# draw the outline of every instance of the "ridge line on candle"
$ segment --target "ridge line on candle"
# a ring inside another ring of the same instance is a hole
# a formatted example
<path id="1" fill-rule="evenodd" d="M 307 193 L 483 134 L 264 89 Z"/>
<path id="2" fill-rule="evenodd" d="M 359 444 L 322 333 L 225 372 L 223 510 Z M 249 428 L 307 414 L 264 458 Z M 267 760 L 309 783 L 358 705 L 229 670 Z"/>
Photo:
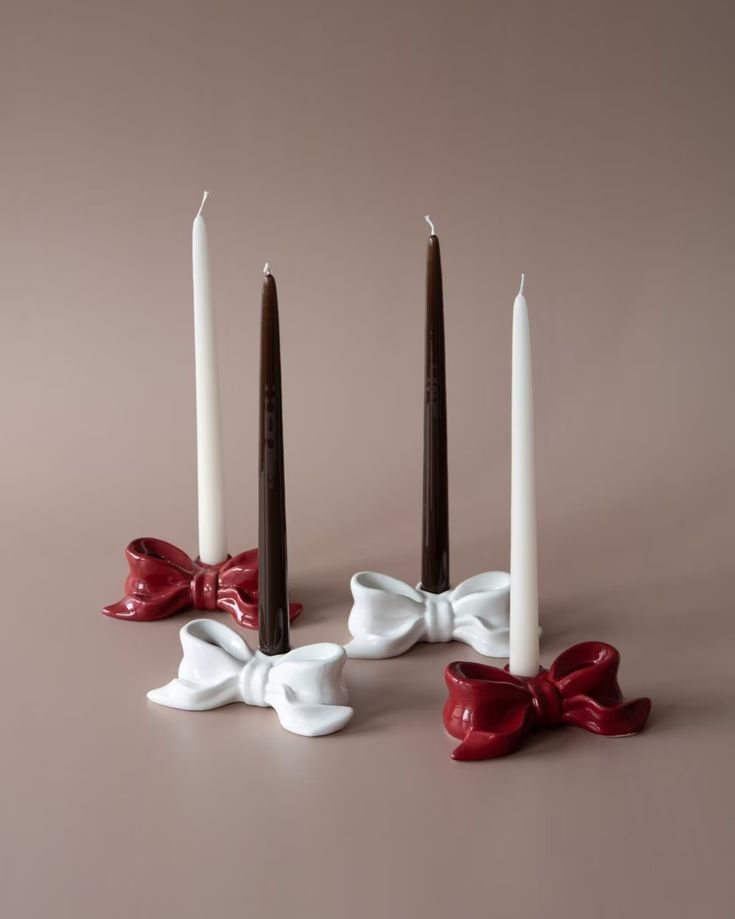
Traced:
<path id="1" fill-rule="evenodd" d="M 200 207 L 195 216 L 195 220 L 201 216 L 203 208 L 206 202 L 209 195 L 209 190 L 204 190 L 202 201 Z"/>
<path id="2" fill-rule="evenodd" d="M 423 217 L 429 226 L 430 230 L 430 234 L 433 236 L 436 235 L 433 220 L 432 222 L 431 218 L 428 214 Z"/>

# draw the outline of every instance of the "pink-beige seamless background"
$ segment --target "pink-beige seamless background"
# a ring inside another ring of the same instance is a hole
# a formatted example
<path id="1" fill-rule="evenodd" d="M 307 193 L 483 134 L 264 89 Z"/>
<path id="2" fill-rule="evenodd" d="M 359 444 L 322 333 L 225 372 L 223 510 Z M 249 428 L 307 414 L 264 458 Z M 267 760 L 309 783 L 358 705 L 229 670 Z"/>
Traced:
<path id="1" fill-rule="evenodd" d="M 734 607 L 733 289 L 735 8 L 728 2 L 522 2 L 253 2 L 0 0 L 2 521 L 0 912 L 9 919 L 246 916 L 255 919 L 492 916 L 500 918 L 731 917 Z M 347 665 L 357 715 L 344 733 L 313 742 L 282 732 L 273 713 L 235 706 L 205 715 L 153 708 L 144 693 L 174 676 L 185 617 L 144 625 L 104 620 L 97 610 L 121 595 L 126 542 L 153 534 L 197 553 L 190 231 L 205 187 L 220 349 L 229 533 L 232 552 L 254 545 L 257 533 L 256 465 L 259 292 L 266 259 L 278 280 L 281 312 L 291 595 L 306 604 L 292 641 L 348 640 L 349 575 L 369 567 L 415 582 L 419 576 L 425 222 L 431 212 L 442 244 L 446 307 L 452 578 L 508 566 L 511 309 L 522 270 L 531 313 L 535 381 L 540 580 L 545 662 L 577 639 L 602 638 L 621 648 L 623 688 L 655 700 L 650 729 L 636 739 L 613 741 L 568 730 L 537 737 L 520 755 L 496 763 L 454 764 L 441 725 L 444 664 L 479 657 L 465 645 L 422 645 L 400 660 Z"/>

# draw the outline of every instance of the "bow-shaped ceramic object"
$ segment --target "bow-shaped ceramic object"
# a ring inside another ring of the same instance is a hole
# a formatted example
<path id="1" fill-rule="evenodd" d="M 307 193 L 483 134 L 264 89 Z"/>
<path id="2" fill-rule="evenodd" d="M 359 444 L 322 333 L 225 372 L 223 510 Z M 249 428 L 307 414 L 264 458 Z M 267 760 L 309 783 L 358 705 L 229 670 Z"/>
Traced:
<path id="1" fill-rule="evenodd" d="M 295 649 L 283 655 L 268 656 L 251 649 L 241 636 L 220 622 L 199 618 L 188 623 L 179 631 L 183 654 L 177 678 L 166 685 L 147 694 L 149 700 L 173 708 L 195 711 L 208 710 L 236 702 L 275 709 L 282 726 L 288 731 L 305 736 L 320 736 L 340 730 L 352 717 L 353 709 L 347 705 L 347 690 L 342 673 L 346 659 L 343 647 L 332 643 L 319 643 Z"/>
<path id="2" fill-rule="evenodd" d="M 379 659 L 400 656 L 419 641 L 433 642 L 462 641 L 486 656 L 507 658 L 509 651 L 509 574 L 502 572 L 485 572 L 463 581 L 455 588 L 440 594 L 434 594 L 411 586 L 395 578 L 373 572 L 358 572 L 351 580 L 353 603 L 347 626 L 354 639 L 345 646 L 349 657 Z"/>
<path id="3" fill-rule="evenodd" d="M 531 730 L 571 725 L 599 735 L 624 736 L 641 731 L 652 707 L 648 697 L 625 702 L 617 680 L 620 653 L 608 643 L 591 641 L 575 645 L 558 656 L 548 671 L 541 670 L 537 676 L 528 678 L 513 676 L 505 670 L 474 662 L 453 662 L 445 670 L 445 679 L 449 692 L 443 715 L 446 731 L 463 742 L 451 753 L 455 760 L 478 760 L 499 757 L 516 751 Z"/>
<path id="4" fill-rule="evenodd" d="M 165 541 L 153 538 L 142 538 L 132 541 L 126 548 L 129 571 L 125 584 L 125 596 L 118 602 L 105 607 L 101 612 L 111 617 L 139 621 L 151 621 L 165 618 L 184 610 L 192 608 L 205 611 L 221 610 L 229 613 L 239 626 L 258 629 L 258 549 L 248 550 L 226 560 L 218 565 L 206 565 L 189 557 L 184 551 Z M 301 604 L 291 603 L 290 618 L 295 618 L 302 610 Z"/>

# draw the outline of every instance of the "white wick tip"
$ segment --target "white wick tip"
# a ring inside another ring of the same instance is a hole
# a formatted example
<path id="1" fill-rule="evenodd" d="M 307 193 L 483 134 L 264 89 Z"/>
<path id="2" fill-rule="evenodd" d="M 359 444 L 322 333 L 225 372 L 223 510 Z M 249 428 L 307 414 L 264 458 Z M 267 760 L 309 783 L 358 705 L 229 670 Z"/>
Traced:
<path id="1" fill-rule="evenodd" d="M 523 272 L 521 275 L 521 281 L 519 290 L 518 295 L 523 295 L 525 279 L 525 275 Z"/>
<path id="2" fill-rule="evenodd" d="M 268 261 L 267 263 L 266 261 L 263 271 L 265 276 L 269 276 L 271 274 Z"/>
<path id="3" fill-rule="evenodd" d="M 201 216 L 203 208 L 206 202 L 209 195 L 209 191 L 205 190 L 203 194 L 202 202 L 198 211 L 196 215 L 195 219 Z"/>
<path id="4" fill-rule="evenodd" d="M 427 214 L 424 218 L 428 225 L 430 229 L 431 236 L 435 235 L 435 230 L 434 225 L 430 217 L 431 216 Z"/>

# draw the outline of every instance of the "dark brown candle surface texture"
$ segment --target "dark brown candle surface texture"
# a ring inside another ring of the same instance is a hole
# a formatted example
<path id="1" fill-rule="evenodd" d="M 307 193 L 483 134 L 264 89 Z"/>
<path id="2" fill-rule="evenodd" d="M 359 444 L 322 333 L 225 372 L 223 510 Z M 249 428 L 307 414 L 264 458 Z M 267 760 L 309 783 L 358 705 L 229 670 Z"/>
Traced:
<path id="1" fill-rule="evenodd" d="M 421 587 L 434 594 L 449 590 L 448 468 L 447 461 L 447 433 L 444 324 L 442 274 L 439 241 L 433 233 L 429 238 L 427 248 L 425 368 L 423 500 L 422 565 Z"/>
<path id="2" fill-rule="evenodd" d="M 260 389 L 259 471 L 259 644 L 262 652 L 270 656 L 289 652 L 289 618 L 283 437 L 280 347 L 278 305 L 275 278 L 266 270 L 263 287 L 261 324 Z"/>

